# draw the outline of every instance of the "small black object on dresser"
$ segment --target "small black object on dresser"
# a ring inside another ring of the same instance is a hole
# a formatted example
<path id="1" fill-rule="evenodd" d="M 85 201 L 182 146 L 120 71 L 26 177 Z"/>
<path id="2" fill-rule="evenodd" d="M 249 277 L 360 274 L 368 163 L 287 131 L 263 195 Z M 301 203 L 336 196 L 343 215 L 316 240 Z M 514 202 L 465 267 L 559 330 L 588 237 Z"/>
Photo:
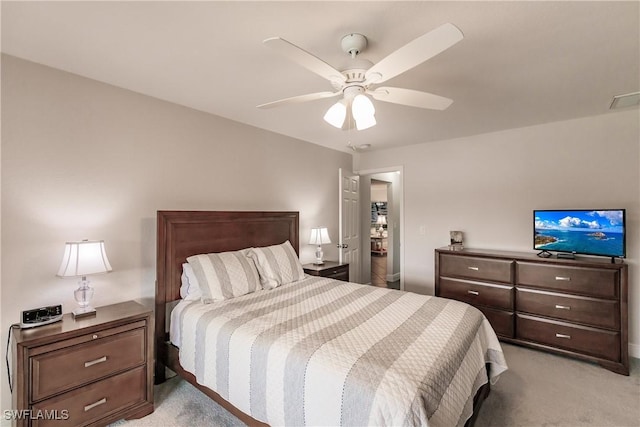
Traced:
<path id="1" fill-rule="evenodd" d="M 563 259 L 541 258 L 534 254 L 489 250 L 465 249 L 458 251 L 441 248 L 435 250 L 435 295 L 467 302 L 482 311 L 494 329 L 500 340 L 595 362 L 616 373 L 629 375 L 628 341 L 628 269 L 625 263 L 611 263 L 609 259 L 589 258 Z"/>
<path id="2" fill-rule="evenodd" d="M 319 265 L 317 264 L 307 264 L 303 265 L 304 272 L 310 275 L 332 278 L 338 280 L 349 282 L 349 263 L 341 263 L 333 261 L 324 261 L 324 263 Z"/>

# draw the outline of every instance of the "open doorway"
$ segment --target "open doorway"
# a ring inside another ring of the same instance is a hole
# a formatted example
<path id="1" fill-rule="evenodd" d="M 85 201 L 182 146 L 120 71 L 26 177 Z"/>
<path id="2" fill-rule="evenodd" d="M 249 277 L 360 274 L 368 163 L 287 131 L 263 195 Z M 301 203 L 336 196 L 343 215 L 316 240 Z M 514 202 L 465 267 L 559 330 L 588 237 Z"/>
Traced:
<path id="1" fill-rule="evenodd" d="M 393 242 L 393 226 L 395 214 L 393 203 L 393 185 L 392 181 L 383 180 L 372 178 L 370 188 L 371 199 L 370 238 L 371 274 L 371 283 L 373 286 L 400 289 L 400 282 L 399 273 L 394 275 L 393 266 L 394 250 L 390 251 L 389 241 Z"/>
<path id="2" fill-rule="evenodd" d="M 401 168 L 385 171 L 360 171 L 361 185 L 361 230 L 362 238 L 361 283 L 366 283 L 376 286 L 403 289 L 401 265 L 402 255 L 401 245 L 402 193 L 402 183 Z"/>

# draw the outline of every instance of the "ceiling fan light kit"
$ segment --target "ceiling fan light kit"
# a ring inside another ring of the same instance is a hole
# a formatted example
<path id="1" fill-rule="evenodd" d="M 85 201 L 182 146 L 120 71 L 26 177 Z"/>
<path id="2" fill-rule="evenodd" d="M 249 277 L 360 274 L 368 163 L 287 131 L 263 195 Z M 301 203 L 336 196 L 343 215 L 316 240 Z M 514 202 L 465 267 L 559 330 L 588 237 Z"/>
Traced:
<path id="1" fill-rule="evenodd" d="M 346 107 L 343 101 L 339 101 L 328 109 L 324 116 L 324 120 L 328 123 L 337 128 L 341 128 L 343 126 L 346 116 Z"/>
<path id="2" fill-rule="evenodd" d="M 454 24 L 446 23 L 406 44 L 377 63 L 368 67 L 367 61 L 359 61 L 357 68 L 339 71 L 327 63 L 295 45 L 279 37 L 267 38 L 264 43 L 300 65 L 329 81 L 336 91 L 332 92 L 321 92 L 292 97 L 260 105 L 259 109 L 310 101 L 342 95 L 342 99 L 333 105 L 324 115 L 324 120 L 336 128 L 345 129 L 345 121 L 350 110 L 358 130 L 363 130 L 376 125 L 375 108 L 369 96 L 378 101 L 393 103 L 426 109 L 443 110 L 449 107 L 453 101 L 445 97 L 411 89 L 388 87 L 373 88 L 372 86 L 382 83 L 418 65 L 454 45 L 463 38 L 462 32 Z M 351 56 L 353 62 L 367 46 L 367 39 L 363 34 L 351 33 L 341 39 L 342 50 Z"/>

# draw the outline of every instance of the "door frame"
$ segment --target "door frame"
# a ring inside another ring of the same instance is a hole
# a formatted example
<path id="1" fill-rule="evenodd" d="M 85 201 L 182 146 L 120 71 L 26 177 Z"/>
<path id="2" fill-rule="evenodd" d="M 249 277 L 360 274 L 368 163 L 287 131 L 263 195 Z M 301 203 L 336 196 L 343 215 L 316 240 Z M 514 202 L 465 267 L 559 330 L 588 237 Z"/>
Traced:
<path id="1" fill-rule="evenodd" d="M 398 184 L 400 188 L 398 192 L 400 200 L 399 201 L 399 211 L 398 215 L 399 227 L 399 235 L 400 257 L 399 261 L 400 269 L 400 290 L 404 290 L 405 286 L 405 262 L 404 243 L 405 239 L 404 208 L 404 169 L 402 165 L 381 168 L 377 168 L 358 170 L 354 170 L 353 173 L 362 176 L 368 176 L 381 173 L 398 172 L 400 176 Z M 370 251 L 365 251 L 364 248 L 361 252 L 361 257 L 371 256 Z M 361 218 L 361 221 L 365 220 L 370 223 L 370 218 Z M 364 263 L 361 258 L 360 264 L 361 269 Z M 361 184 L 360 191 L 364 191 Z M 370 184 L 368 190 L 370 192 Z"/>

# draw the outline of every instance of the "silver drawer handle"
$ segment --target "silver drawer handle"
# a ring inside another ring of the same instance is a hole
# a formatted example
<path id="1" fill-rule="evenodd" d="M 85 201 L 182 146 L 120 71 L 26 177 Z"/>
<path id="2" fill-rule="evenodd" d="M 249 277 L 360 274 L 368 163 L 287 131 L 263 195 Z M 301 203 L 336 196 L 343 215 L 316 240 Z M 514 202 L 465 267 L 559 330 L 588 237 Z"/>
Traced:
<path id="1" fill-rule="evenodd" d="M 468 290 L 467 293 L 470 294 L 475 295 L 479 295 L 479 292 L 477 291 L 472 290 Z"/>
<path id="2" fill-rule="evenodd" d="M 572 279 L 569 277 L 561 276 L 557 276 L 556 275 L 555 280 L 560 281 L 569 281 Z"/>
<path id="3" fill-rule="evenodd" d="M 90 410 L 98 406 L 106 403 L 107 401 L 107 399 L 106 398 L 102 398 L 102 399 L 96 402 L 85 406 L 84 409 L 85 412 Z"/>
<path id="4" fill-rule="evenodd" d="M 555 307 L 556 309 L 560 309 L 569 310 L 572 308 L 569 306 L 560 305 L 556 304 Z"/>
<path id="5" fill-rule="evenodd" d="M 556 333 L 555 335 L 557 338 L 570 339 L 571 339 L 571 336 L 569 335 Z"/>
<path id="6" fill-rule="evenodd" d="M 467 268 L 470 270 L 477 271 L 480 269 L 478 267 L 468 266 Z"/>
<path id="7" fill-rule="evenodd" d="M 101 357 L 101 358 L 90 361 L 84 363 L 85 368 L 88 367 L 101 363 L 106 362 L 107 360 L 107 356 L 106 356 Z"/>

